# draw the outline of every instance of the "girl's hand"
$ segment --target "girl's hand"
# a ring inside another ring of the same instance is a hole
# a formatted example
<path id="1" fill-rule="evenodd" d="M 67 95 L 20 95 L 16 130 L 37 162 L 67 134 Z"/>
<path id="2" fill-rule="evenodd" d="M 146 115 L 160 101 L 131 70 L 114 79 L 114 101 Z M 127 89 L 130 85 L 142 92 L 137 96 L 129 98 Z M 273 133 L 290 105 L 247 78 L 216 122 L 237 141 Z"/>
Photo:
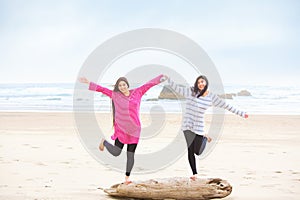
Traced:
<path id="1" fill-rule="evenodd" d="M 160 80 L 160 82 L 163 82 L 167 80 L 168 78 L 168 76 L 164 75 L 163 75 Z"/>
<path id="2" fill-rule="evenodd" d="M 79 77 L 78 81 L 79 79 L 79 82 L 88 84 L 91 82 L 85 77 Z"/>

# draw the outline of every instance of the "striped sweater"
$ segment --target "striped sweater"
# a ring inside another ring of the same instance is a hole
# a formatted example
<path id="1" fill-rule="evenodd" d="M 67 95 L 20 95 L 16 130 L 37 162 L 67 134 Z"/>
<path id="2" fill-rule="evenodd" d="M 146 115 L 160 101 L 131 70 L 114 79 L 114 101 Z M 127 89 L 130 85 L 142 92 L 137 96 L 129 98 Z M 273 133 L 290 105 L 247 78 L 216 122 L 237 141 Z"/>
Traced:
<path id="1" fill-rule="evenodd" d="M 181 127 L 183 131 L 186 130 L 190 130 L 195 133 L 199 135 L 204 135 L 204 116 L 205 112 L 209 107 L 213 106 L 223 108 L 242 117 L 245 117 L 245 112 L 239 110 L 230 105 L 224 100 L 220 98 L 216 95 L 210 92 L 205 96 L 202 96 L 198 98 L 196 93 L 195 95 L 191 87 L 188 87 L 180 86 L 175 83 L 169 78 L 168 83 L 173 90 L 179 94 L 180 94 L 186 98 L 186 110 L 183 117 L 182 127 Z"/>
<path id="2" fill-rule="evenodd" d="M 89 90 L 100 92 L 109 97 L 113 100 L 115 107 L 115 113 L 114 134 L 110 137 L 114 140 L 118 139 L 124 144 L 137 144 L 139 140 L 140 136 L 141 129 L 141 125 L 139 116 L 140 104 L 142 96 L 152 87 L 160 83 L 160 79 L 161 79 L 163 75 L 161 75 L 149 81 L 145 84 L 135 89 L 129 90 L 130 94 L 129 96 L 125 96 L 122 92 L 115 92 L 111 90 L 96 84 L 90 81 Z"/>

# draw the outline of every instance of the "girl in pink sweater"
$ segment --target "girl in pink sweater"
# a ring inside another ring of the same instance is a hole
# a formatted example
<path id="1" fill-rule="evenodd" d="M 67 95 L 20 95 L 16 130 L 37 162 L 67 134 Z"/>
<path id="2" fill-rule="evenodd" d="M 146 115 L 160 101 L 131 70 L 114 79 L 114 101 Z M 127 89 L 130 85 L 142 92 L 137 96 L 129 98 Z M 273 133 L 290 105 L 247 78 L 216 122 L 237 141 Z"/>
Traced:
<path id="1" fill-rule="evenodd" d="M 99 146 L 100 151 L 103 151 L 105 147 L 112 155 L 116 156 L 120 156 L 124 144 L 127 144 L 127 161 L 125 179 L 125 183 L 128 184 L 130 183 L 129 177 L 134 164 L 134 156 L 137 145 L 139 141 L 141 129 L 141 125 L 139 116 L 140 104 L 142 96 L 152 87 L 167 79 L 163 75 L 159 75 L 159 76 L 149 81 L 145 84 L 137 88 L 129 90 L 129 83 L 125 77 L 121 77 L 117 80 L 113 90 L 103 87 L 94 83 L 83 77 L 79 79 L 80 82 L 89 84 L 89 90 L 100 92 L 112 99 L 113 117 L 114 134 L 110 138 L 116 141 L 114 145 L 103 139 L 102 140 Z"/>

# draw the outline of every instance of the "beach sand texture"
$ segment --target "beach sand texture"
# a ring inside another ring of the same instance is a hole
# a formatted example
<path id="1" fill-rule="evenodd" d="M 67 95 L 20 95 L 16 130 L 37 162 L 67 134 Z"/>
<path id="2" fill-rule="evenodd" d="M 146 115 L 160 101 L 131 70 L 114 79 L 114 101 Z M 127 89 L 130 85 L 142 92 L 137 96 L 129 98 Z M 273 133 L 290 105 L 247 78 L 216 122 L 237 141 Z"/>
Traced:
<path id="1" fill-rule="evenodd" d="M 124 177 L 123 173 L 111 169 L 107 166 L 99 163 L 88 153 L 80 142 L 72 113 L 40 112 L 0 112 L 0 199 L 73 199 L 112 199 L 99 188 L 108 188 L 112 185 L 123 181 Z M 196 161 L 200 177 L 219 177 L 228 181 L 233 187 L 233 193 L 224 199 L 230 200 L 261 199 L 300 199 L 300 120 L 300 115 L 252 115 L 246 120 L 235 115 L 226 115 L 222 135 L 212 153 L 204 159 Z M 133 169 L 132 180 L 144 180 L 153 178 L 176 177 L 188 177 L 191 173 L 187 159 L 187 153 L 175 163 L 164 169 L 151 174 L 136 174 L 134 172 L 142 169 Z M 174 133 L 180 128 L 181 114 L 167 114 L 166 132 L 161 141 L 167 142 L 167 138 L 172 138 Z M 97 114 L 103 132 L 111 133 L 111 114 Z M 140 143 L 137 151 L 152 151 L 159 148 L 159 144 Z M 149 117 L 145 113 L 141 117 L 144 124 L 149 123 Z"/>

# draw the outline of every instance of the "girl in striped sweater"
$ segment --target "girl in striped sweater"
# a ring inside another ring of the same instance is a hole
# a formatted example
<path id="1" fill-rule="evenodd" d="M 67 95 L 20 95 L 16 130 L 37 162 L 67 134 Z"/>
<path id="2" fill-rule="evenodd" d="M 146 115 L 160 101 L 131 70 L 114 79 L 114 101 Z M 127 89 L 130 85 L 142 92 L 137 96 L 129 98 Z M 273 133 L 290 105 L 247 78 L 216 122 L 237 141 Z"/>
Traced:
<path id="1" fill-rule="evenodd" d="M 228 104 L 222 99 L 216 95 L 208 91 L 208 80 L 206 76 L 200 75 L 196 80 L 193 87 L 186 87 L 180 86 L 176 84 L 170 79 L 168 79 L 168 83 L 172 89 L 186 98 L 186 111 L 183 118 L 182 129 L 187 143 L 188 151 L 188 158 L 190 166 L 192 170 L 193 174 L 190 178 L 195 181 L 197 177 L 197 172 L 195 158 L 195 154 L 200 155 L 203 151 L 205 147 L 206 143 L 211 141 L 210 137 L 204 133 L 204 116 L 205 112 L 209 107 L 214 106 L 226 109 L 231 112 L 247 119 L 248 115 L 244 112 L 239 110 Z"/>
<path id="2" fill-rule="evenodd" d="M 125 178 L 125 183 L 128 184 L 130 183 L 129 177 L 134 164 L 134 156 L 137 145 L 139 141 L 141 129 L 141 125 L 139 116 L 140 104 L 142 96 L 152 87 L 167 79 L 163 75 L 159 75 L 159 76 L 149 81 L 145 84 L 137 88 L 129 90 L 129 83 L 125 77 L 121 77 L 117 80 L 113 90 L 100 86 L 95 83 L 90 81 L 84 77 L 82 77 L 78 80 L 82 83 L 85 83 L 89 85 L 89 90 L 100 92 L 112 99 L 113 117 L 114 134 L 110 138 L 115 141 L 114 145 L 109 143 L 107 140 L 102 139 L 99 148 L 101 152 L 106 148 L 108 152 L 115 156 L 119 156 L 121 154 L 124 144 L 127 144 L 127 160 Z"/>

